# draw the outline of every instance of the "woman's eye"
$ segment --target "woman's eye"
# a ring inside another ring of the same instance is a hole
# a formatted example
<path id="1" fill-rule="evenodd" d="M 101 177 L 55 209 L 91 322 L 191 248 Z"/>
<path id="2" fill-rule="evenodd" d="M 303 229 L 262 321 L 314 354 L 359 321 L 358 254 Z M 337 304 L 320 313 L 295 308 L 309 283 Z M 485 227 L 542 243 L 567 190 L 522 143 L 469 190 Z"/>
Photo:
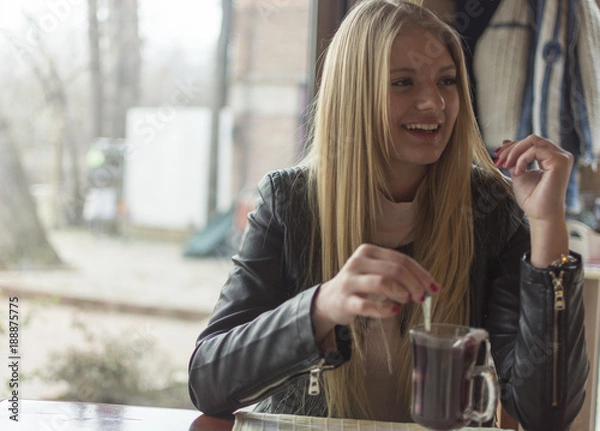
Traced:
<path id="1" fill-rule="evenodd" d="M 399 86 L 399 87 L 411 85 L 412 84 L 412 80 L 408 78 L 404 79 L 402 79 L 392 82 L 392 86 Z"/>
<path id="2" fill-rule="evenodd" d="M 457 84 L 457 78 L 455 77 L 450 77 L 442 79 L 442 82 L 443 84 L 448 86 Z"/>

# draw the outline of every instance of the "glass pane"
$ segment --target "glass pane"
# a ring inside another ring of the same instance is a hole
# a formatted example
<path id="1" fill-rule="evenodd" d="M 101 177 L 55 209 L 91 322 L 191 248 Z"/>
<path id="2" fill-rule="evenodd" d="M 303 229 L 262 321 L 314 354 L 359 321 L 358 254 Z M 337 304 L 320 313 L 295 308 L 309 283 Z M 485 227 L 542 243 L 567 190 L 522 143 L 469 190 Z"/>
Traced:
<path id="1" fill-rule="evenodd" d="M 0 62 L 0 84 L 4 90 L 0 105 L 0 178 L 3 183 L 0 194 L 0 283 L 4 305 L 0 312 L 0 331 L 9 336 L 18 367 L 19 396 L 31 399 L 66 399 L 192 408 L 187 392 L 187 365 L 196 338 L 204 328 L 228 271 L 249 211 L 254 204 L 256 183 L 267 171 L 295 164 L 304 147 L 304 122 L 307 99 L 310 0 L 204 0 L 200 1 L 119 0 L 57 1 L 29 0 L 4 4 L 0 16 Z"/>

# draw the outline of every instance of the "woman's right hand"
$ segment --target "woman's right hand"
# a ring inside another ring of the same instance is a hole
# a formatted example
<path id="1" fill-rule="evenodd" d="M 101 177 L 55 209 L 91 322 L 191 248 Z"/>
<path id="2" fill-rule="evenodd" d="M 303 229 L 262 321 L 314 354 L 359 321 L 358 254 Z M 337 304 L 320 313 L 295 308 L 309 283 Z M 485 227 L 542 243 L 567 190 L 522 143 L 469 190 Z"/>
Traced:
<path id="1" fill-rule="evenodd" d="M 413 259 L 406 254 L 373 245 L 363 244 L 357 248 L 336 276 L 321 285 L 317 292 L 313 301 L 312 315 L 315 337 L 319 341 L 337 325 L 348 325 L 358 316 L 378 318 L 388 318 L 399 312 L 402 304 L 412 301 L 421 302 L 425 299 L 425 292 L 436 293 L 440 288 L 430 274 Z"/>

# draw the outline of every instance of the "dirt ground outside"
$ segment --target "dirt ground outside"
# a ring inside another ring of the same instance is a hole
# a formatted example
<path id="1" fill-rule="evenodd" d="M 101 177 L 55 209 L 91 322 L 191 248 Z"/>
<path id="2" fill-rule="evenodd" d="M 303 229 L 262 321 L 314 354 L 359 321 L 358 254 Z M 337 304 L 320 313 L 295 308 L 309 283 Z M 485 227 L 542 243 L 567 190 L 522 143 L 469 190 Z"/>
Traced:
<path id="1" fill-rule="evenodd" d="M 0 272 L 0 351 L 6 360 L 10 355 L 8 317 L 11 298 L 18 298 L 18 320 L 19 394 L 22 399 L 55 399 L 74 389 L 83 391 L 82 398 L 93 396 L 94 388 L 85 387 L 86 382 L 98 382 L 101 387 L 107 379 L 82 374 L 106 370 L 117 381 L 123 375 L 123 382 L 107 382 L 105 390 L 135 387 L 132 391 L 147 390 L 156 393 L 162 391 L 167 394 L 146 402 L 166 407 L 193 408 L 186 392 L 187 365 L 197 337 L 206 324 L 231 264 L 229 259 L 184 259 L 181 244 L 143 241 L 113 237 L 98 237 L 84 231 L 52 231 L 50 239 L 65 262 L 65 268 L 41 268 Z M 0 399 L 9 394 L 10 367 L 0 367 Z M 55 380 L 58 365 L 71 382 Z M 131 404 L 145 404 L 140 398 L 133 397 Z M 133 374 L 137 379 L 134 383 L 125 381 Z"/>
<path id="2" fill-rule="evenodd" d="M 68 390 L 67 382 L 50 381 L 48 375 L 57 358 L 74 349 L 81 351 L 88 349 L 102 355 L 104 344 L 119 340 L 132 345 L 132 349 L 137 349 L 140 359 L 139 368 L 143 375 L 143 387 L 160 388 L 167 378 L 183 387 L 187 380 L 187 364 L 197 336 L 206 325 L 206 320 L 194 321 L 110 311 L 97 311 L 92 309 L 43 303 L 28 299 L 23 305 L 26 323 L 21 330 L 20 338 L 21 352 L 21 396 L 25 399 L 56 399 Z M 194 408 L 188 401 L 174 405 L 162 405 L 166 407 Z M 183 393 L 178 399 L 187 401 L 187 393 Z"/>

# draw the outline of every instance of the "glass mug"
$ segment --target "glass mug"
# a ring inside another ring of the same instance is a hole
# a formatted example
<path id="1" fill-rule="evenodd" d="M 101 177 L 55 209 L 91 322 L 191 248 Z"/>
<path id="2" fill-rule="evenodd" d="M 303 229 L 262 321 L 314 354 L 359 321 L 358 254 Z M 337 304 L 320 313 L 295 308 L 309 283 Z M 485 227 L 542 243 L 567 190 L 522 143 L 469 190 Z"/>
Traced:
<path id="1" fill-rule="evenodd" d="M 413 398 L 411 408 L 411 416 L 416 423 L 433 430 L 448 430 L 460 428 L 472 421 L 479 422 L 486 422 L 492 419 L 495 413 L 498 396 L 498 388 L 495 371 L 491 365 L 475 366 L 476 360 L 481 343 L 489 338 L 486 330 L 448 324 L 432 324 L 430 333 L 426 331 L 423 325 L 414 326 L 409 332 L 413 354 Z M 485 411 L 474 410 L 473 390 L 474 382 L 477 377 L 482 377 L 487 388 L 488 399 Z"/>

